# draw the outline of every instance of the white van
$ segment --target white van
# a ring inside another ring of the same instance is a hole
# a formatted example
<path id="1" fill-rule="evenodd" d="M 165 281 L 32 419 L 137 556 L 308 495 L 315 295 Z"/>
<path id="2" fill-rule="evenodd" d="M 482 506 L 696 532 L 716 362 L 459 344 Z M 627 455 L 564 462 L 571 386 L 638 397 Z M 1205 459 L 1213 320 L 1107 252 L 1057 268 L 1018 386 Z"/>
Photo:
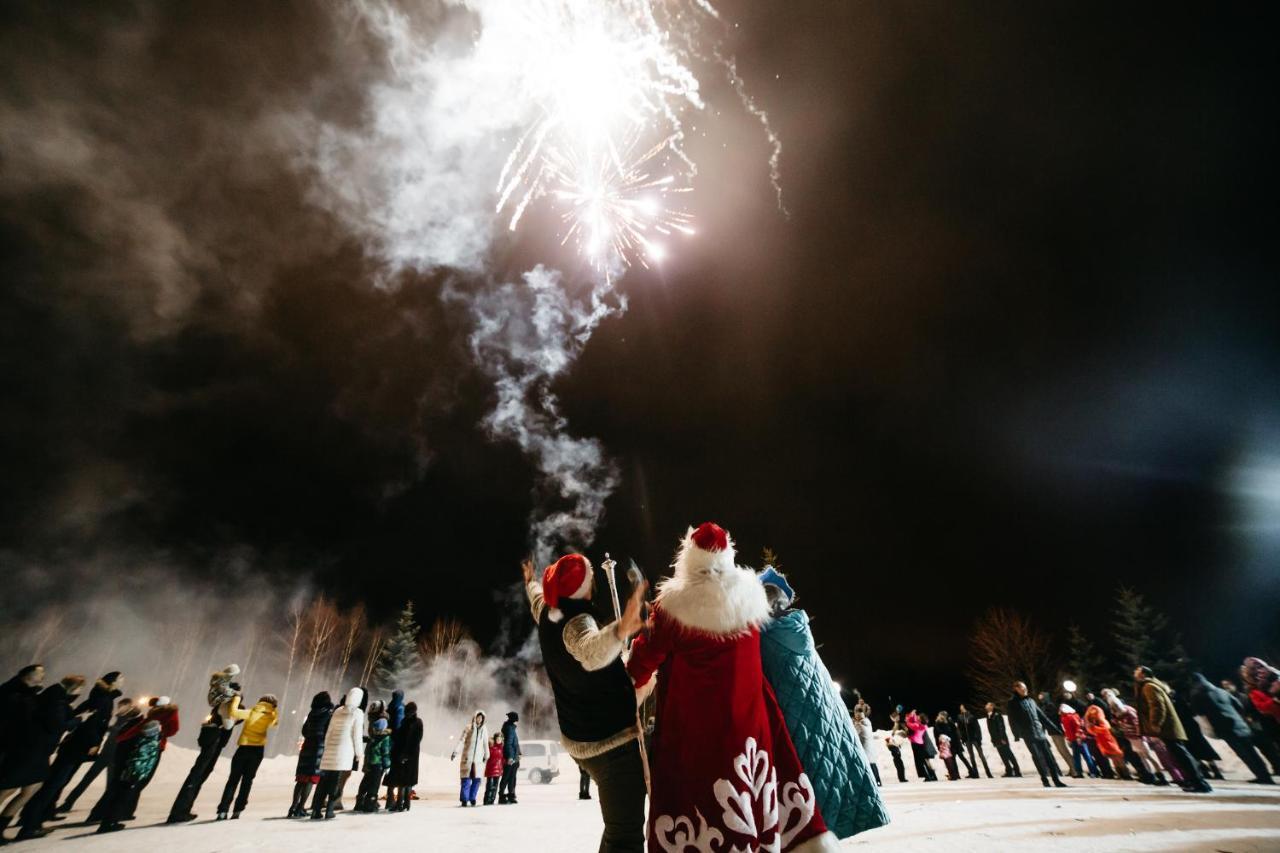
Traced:
<path id="1" fill-rule="evenodd" d="M 559 765 L 561 746 L 557 741 L 545 740 L 521 740 L 520 744 L 522 769 L 528 769 L 528 778 L 531 783 L 548 784 L 560 774 Z"/>

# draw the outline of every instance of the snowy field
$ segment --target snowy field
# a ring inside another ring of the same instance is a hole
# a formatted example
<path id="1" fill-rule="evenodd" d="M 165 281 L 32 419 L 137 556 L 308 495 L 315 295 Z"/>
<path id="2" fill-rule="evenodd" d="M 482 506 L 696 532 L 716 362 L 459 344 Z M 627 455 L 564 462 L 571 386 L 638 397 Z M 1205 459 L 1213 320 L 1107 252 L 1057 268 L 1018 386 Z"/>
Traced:
<path id="1" fill-rule="evenodd" d="M 577 769 L 564 758 L 561 777 L 546 786 L 520 780 L 518 805 L 461 809 L 456 802 L 455 765 L 443 758 L 424 756 L 420 799 L 408 814 L 340 814 L 334 821 L 285 820 L 292 786 L 293 758 L 283 757 L 263 762 L 249 806 L 240 820 L 217 823 L 211 820 L 229 762 L 223 759 L 203 790 L 196 809 L 201 818 L 189 825 L 163 826 L 171 800 L 194 755 L 191 751 L 170 746 L 129 830 L 101 837 L 79 822 L 95 801 L 99 787 L 95 784 L 68 821 L 56 824 L 52 836 L 16 847 L 24 851 L 118 851 L 159 850 L 192 853 L 258 850 L 338 851 L 400 849 L 468 853 L 511 853 L 515 851 L 595 851 L 601 826 L 597 803 L 577 800 Z M 901 784 L 886 779 L 885 796 L 893 824 L 844 842 L 846 849 L 982 851 L 1003 850 L 1125 851 L 1132 850 L 1224 851 L 1280 851 L 1280 788 L 1249 785 L 1233 755 L 1222 767 L 1236 781 L 1216 782 L 1213 795 L 1192 795 L 1128 783 L 1073 779 L 1069 790 L 1045 790 L 1036 778 Z M 887 755 L 880 758 L 881 774 L 894 775 Z M 346 792 L 348 806 L 354 798 L 355 777 Z"/>

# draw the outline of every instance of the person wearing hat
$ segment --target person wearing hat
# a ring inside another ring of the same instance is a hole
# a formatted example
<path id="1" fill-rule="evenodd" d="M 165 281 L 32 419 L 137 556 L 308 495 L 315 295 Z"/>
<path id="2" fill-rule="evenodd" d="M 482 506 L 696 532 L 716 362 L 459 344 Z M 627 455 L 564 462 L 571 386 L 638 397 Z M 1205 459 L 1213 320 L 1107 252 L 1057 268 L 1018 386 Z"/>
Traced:
<path id="1" fill-rule="evenodd" d="M 635 640 L 626 668 L 640 690 L 659 673 L 648 832 L 649 849 L 712 848 L 713 838 L 724 850 L 770 850 L 782 853 L 834 850 L 837 844 L 815 796 L 813 782 L 800 760 L 775 695 L 764 675 L 761 654 L 761 628 L 770 621 L 767 593 L 753 571 L 735 565 L 735 548 L 726 530 L 711 522 L 687 530 L 673 564 L 673 576 L 661 582 L 647 630 Z M 842 731 L 854 734 L 843 711 Z M 864 779 L 870 772 L 861 764 Z"/>
<path id="2" fill-rule="evenodd" d="M 815 798 L 830 831 L 841 839 L 887 824 L 889 820 L 877 786 L 871 752 L 872 724 L 862 711 L 866 704 L 860 701 L 851 720 L 828 670 L 819 656 L 806 611 L 795 607 L 796 595 L 786 576 L 769 565 L 758 575 L 769 602 L 772 618 L 765 624 L 760 639 L 761 655 L 764 673 L 775 694 L 801 762 L 812 782 Z"/>
<path id="3" fill-rule="evenodd" d="M 635 586 L 619 619 L 602 627 L 591 610 L 595 585 L 592 564 L 581 554 L 566 554 L 545 570 L 541 581 L 536 579 L 531 559 L 521 564 L 527 593 L 555 703 L 562 742 L 566 750 L 594 779 L 604 826 L 599 850 L 603 853 L 637 853 L 643 849 L 646 788 L 636 712 L 635 692 L 620 658 L 627 641 L 640 630 L 646 585 L 643 580 Z"/>
<path id="4" fill-rule="evenodd" d="M 517 804 L 515 789 L 522 756 L 520 748 L 517 726 L 520 717 L 516 711 L 509 711 L 506 716 L 506 720 L 501 729 L 503 740 L 504 766 L 499 786 L 499 804 Z"/>
<path id="5" fill-rule="evenodd" d="M 19 839 L 41 837 L 48 833 L 41 824 L 55 818 L 56 805 L 64 790 L 81 765 L 95 755 L 100 749 L 113 715 L 115 700 L 122 694 L 123 678 L 117 670 L 102 675 L 92 687 L 88 697 L 71 712 L 74 717 L 84 717 L 62 741 L 44 783 L 22 812 Z"/>
<path id="6" fill-rule="evenodd" d="M 235 680 L 242 670 L 234 663 L 211 675 L 206 699 L 211 710 L 200 728 L 197 740 L 199 752 L 171 807 L 167 823 L 191 822 L 196 816 L 192 809 L 200 791 L 230 739 L 232 730 L 239 721 L 240 688 Z"/>

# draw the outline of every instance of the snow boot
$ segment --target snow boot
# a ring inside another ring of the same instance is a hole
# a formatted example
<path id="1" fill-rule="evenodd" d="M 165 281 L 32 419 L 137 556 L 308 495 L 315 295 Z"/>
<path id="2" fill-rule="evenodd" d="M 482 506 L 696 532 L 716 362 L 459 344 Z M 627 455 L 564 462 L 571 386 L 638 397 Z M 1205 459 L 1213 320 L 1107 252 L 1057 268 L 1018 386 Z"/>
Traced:
<path id="1" fill-rule="evenodd" d="M 224 821 L 228 819 L 228 813 L 220 810 L 216 815 L 216 821 Z"/>
<path id="2" fill-rule="evenodd" d="M 234 820 L 238 820 L 240 817 L 242 812 L 237 810 L 232 813 L 230 819 Z"/>

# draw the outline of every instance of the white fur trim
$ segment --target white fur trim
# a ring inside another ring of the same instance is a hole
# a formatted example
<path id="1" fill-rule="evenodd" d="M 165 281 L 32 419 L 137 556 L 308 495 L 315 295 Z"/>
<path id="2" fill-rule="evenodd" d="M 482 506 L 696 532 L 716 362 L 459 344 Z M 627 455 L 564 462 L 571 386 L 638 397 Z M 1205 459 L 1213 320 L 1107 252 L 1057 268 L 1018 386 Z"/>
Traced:
<path id="1" fill-rule="evenodd" d="M 828 831 L 791 848 L 790 853 L 838 853 L 840 844 L 832 832 Z"/>
<path id="2" fill-rule="evenodd" d="M 689 527 L 673 565 L 674 575 L 659 584 L 656 600 L 665 613 L 684 626 L 716 635 L 738 634 L 765 623 L 769 617 L 769 607 L 763 587 L 753 571 L 734 565 L 735 552 L 731 539 L 727 550 L 716 552 L 705 551 L 692 543 L 693 529 Z"/>
<path id="3" fill-rule="evenodd" d="M 548 617 L 552 622 L 557 623 L 561 622 L 564 618 L 564 614 L 559 608 L 549 608 L 548 613 Z"/>

